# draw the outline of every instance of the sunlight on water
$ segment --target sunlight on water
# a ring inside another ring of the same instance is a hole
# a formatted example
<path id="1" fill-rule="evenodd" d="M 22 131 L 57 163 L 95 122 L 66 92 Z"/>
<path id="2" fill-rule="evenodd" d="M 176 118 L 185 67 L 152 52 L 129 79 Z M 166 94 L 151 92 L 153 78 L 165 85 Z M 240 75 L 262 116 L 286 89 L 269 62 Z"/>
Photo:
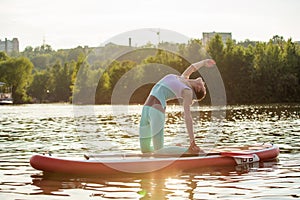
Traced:
<path id="1" fill-rule="evenodd" d="M 193 199 L 295 199 L 300 197 L 300 106 L 296 104 L 268 105 L 230 106 L 225 108 L 209 107 L 193 107 L 193 113 L 197 142 L 201 147 L 209 148 L 209 144 L 220 146 L 232 145 L 239 146 L 250 144 L 269 142 L 276 144 L 282 149 L 278 161 L 259 163 L 244 166 L 201 169 L 184 172 L 173 172 L 162 174 L 127 175 L 114 177 L 73 177 L 44 174 L 30 167 L 29 162 L 30 157 L 36 153 L 50 153 L 61 156 L 76 156 L 81 157 L 85 153 L 139 152 L 138 128 L 141 106 L 117 106 L 113 107 L 109 105 L 97 106 L 76 106 L 65 104 L 33 104 L 35 105 L 0 106 L 0 147 L 0 199 L 64 199 L 68 197 L 75 199 Z M 175 144 L 188 145 L 188 137 L 186 133 L 181 107 L 170 105 L 166 113 L 165 144 Z M 221 109 L 226 114 L 226 118 L 217 120 L 212 113 Z"/>

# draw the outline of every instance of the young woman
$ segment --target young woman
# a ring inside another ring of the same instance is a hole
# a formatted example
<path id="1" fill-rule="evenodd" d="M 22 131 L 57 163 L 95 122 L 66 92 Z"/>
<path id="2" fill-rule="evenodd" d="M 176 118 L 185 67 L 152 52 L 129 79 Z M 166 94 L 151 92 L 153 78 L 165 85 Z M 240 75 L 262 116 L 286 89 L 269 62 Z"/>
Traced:
<path id="1" fill-rule="evenodd" d="M 186 126 L 190 141 L 190 145 L 188 151 L 191 153 L 198 153 L 202 150 L 196 145 L 194 135 L 192 118 L 190 108 L 194 100 L 202 100 L 206 94 L 205 84 L 201 77 L 194 79 L 189 79 L 190 75 L 202 67 L 211 67 L 216 64 L 214 60 L 210 59 L 206 59 L 191 65 L 180 76 L 172 74 L 167 75 L 160 80 L 152 89 L 143 107 L 141 116 L 139 132 L 141 151 L 144 153 L 156 151 L 163 149 L 164 145 L 164 129 L 165 117 L 166 101 L 173 99 L 183 99 L 184 117 Z"/>

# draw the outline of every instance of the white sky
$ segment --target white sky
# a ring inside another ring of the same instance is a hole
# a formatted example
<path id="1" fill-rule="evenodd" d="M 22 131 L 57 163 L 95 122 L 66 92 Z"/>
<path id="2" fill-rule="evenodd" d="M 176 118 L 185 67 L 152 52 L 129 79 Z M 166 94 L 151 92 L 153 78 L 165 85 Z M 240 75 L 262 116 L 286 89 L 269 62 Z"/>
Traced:
<path id="1" fill-rule="evenodd" d="M 202 38 L 202 32 L 232 32 L 233 39 L 240 41 L 247 39 L 263 41 L 267 41 L 275 35 L 283 36 L 286 39 L 291 38 L 295 41 L 300 41 L 300 0 L 179 0 L 68 0 L 0 0 L 0 38 L 2 41 L 6 38 L 10 40 L 14 37 L 18 37 L 20 44 L 20 51 L 23 51 L 26 46 L 30 46 L 34 47 L 39 46 L 43 43 L 43 39 L 55 49 L 68 48 L 74 48 L 80 45 L 97 46 L 115 36 L 124 32 L 144 28 L 153 28 L 153 30 L 167 29 L 177 32 L 191 38 Z M 152 35 L 156 36 L 154 30 Z M 134 43 L 139 45 L 138 41 Z"/>

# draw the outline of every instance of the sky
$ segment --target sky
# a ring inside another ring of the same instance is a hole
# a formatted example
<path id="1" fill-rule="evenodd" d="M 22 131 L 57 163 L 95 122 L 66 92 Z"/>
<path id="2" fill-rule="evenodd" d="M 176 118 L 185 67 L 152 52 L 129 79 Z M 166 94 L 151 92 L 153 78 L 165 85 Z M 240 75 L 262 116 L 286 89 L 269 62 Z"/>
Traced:
<path id="1" fill-rule="evenodd" d="M 37 47 L 44 43 L 49 45 L 55 50 L 60 49 L 73 48 L 86 45 L 92 47 L 100 46 L 114 38 L 124 38 L 128 44 L 128 36 L 132 37 L 132 45 L 143 45 L 137 34 L 120 36 L 133 31 L 143 29 L 147 41 L 154 42 L 163 41 L 178 42 L 173 40 L 171 32 L 190 38 L 202 39 L 202 32 L 231 32 L 234 40 L 241 41 L 248 39 L 255 41 L 267 41 L 275 35 L 283 36 L 285 40 L 290 38 L 294 41 L 300 41 L 300 0 L 295 0 L 79 0 L 0 0 L 0 40 L 18 38 L 21 52 L 28 46 Z M 158 36 L 157 32 L 162 32 Z"/>

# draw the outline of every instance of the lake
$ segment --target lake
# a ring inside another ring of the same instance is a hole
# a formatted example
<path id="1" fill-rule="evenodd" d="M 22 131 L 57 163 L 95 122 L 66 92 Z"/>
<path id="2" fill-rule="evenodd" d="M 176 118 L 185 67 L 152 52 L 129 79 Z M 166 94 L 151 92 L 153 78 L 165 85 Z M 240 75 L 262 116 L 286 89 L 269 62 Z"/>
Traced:
<path id="1" fill-rule="evenodd" d="M 109 153 L 128 152 L 135 153 L 139 152 L 138 129 L 140 114 L 142 106 L 138 105 L 122 106 L 101 105 L 93 106 L 75 106 L 68 104 L 34 104 L 30 105 L 0 106 L 0 199 L 111 199 L 236 199 L 300 199 L 300 104 L 247 105 L 220 107 L 212 107 L 206 106 L 193 108 L 194 128 L 198 145 L 204 148 L 211 148 L 211 146 L 238 146 L 261 143 L 273 143 L 280 147 L 281 152 L 277 160 L 271 162 L 257 163 L 243 166 L 199 169 L 184 172 L 170 173 L 158 173 L 111 176 L 80 177 L 45 174 L 32 168 L 29 164 L 29 160 L 32 154 L 49 152 L 54 155 L 63 156 L 82 156 L 86 153 Z M 172 106 L 167 107 L 165 134 L 165 143 L 188 145 L 188 140 L 180 106 Z M 213 113 L 221 113 L 220 118 Z"/>

